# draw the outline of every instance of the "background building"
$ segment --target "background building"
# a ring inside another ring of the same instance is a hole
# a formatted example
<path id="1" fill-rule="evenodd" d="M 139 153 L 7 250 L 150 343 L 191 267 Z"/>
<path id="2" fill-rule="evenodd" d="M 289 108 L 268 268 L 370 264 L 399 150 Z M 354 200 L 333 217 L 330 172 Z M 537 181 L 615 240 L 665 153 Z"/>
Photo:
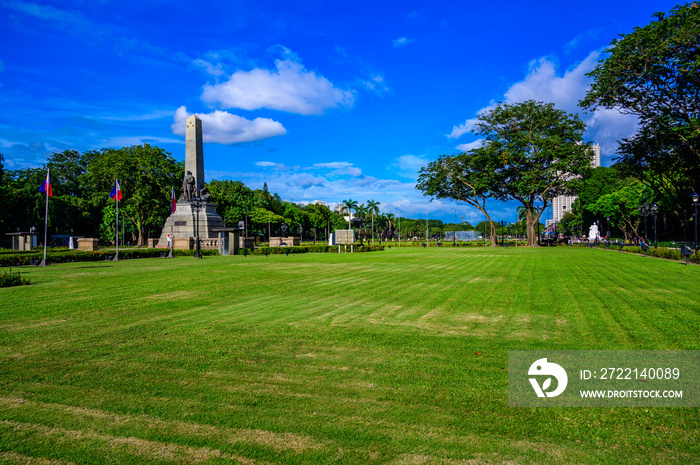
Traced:
<path id="1" fill-rule="evenodd" d="M 573 204 L 577 196 L 561 195 L 553 198 L 552 209 L 552 219 L 546 222 L 547 225 L 558 223 L 567 211 L 570 211 Z M 592 144 L 591 147 L 592 151 L 591 158 L 591 167 L 595 168 L 600 166 L 600 144 Z"/>

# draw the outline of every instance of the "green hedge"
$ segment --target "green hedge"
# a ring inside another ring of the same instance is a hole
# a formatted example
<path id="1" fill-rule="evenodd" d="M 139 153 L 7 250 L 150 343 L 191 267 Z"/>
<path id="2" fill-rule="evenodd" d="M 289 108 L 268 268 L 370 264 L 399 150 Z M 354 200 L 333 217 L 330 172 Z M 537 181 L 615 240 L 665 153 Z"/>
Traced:
<path id="1" fill-rule="evenodd" d="M 647 252 L 648 256 L 673 260 L 677 260 L 685 262 L 686 258 L 685 256 L 681 254 L 680 249 L 663 247 L 650 247 Z M 632 245 L 623 245 L 623 251 L 626 252 L 644 255 L 644 251 L 640 246 Z M 700 254 L 697 252 L 690 256 L 690 261 L 694 263 L 700 263 Z M 619 251 L 619 246 L 611 243 L 609 249 Z M 605 245 L 601 243 L 597 245 L 597 248 L 606 249 Z"/>
<path id="2" fill-rule="evenodd" d="M 243 255 L 247 254 L 254 255 L 296 254 L 301 253 L 338 253 L 338 246 L 321 245 L 317 244 L 318 245 L 285 247 L 261 247 L 253 249 L 239 249 L 237 253 L 239 255 Z M 376 245 L 372 246 L 367 244 L 362 245 L 355 245 L 354 250 L 356 252 L 362 252 L 383 251 L 385 247 L 384 245 Z M 344 251 L 343 245 L 340 252 Z M 350 249 L 348 246 L 348 252 Z"/>
<path id="3" fill-rule="evenodd" d="M 47 252 L 46 260 L 50 263 L 56 263 L 98 261 L 104 260 L 108 256 L 114 257 L 114 251 L 109 250 L 87 251 L 77 251 L 73 250 L 62 252 Z M 0 266 L 19 266 L 32 264 L 32 260 L 39 261 L 43 259 L 43 251 L 33 251 L 33 253 L 28 253 L 0 254 Z M 160 257 L 163 253 L 168 254 L 168 249 L 129 248 L 131 249 L 120 249 L 119 254 L 119 259 L 152 258 Z M 175 256 L 194 256 L 194 250 L 174 250 Z M 218 255 L 218 250 L 201 250 L 201 255 Z"/>

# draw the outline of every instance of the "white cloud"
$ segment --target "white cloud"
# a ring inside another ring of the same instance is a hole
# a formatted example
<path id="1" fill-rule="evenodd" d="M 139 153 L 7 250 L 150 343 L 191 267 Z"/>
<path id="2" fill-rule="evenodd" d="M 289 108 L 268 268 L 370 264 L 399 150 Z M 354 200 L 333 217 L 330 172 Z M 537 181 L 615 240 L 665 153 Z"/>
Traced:
<path id="1" fill-rule="evenodd" d="M 476 117 L 471 119 L 467 119 L 463 124 L 453 126 L 452 132 L 445 137 L 452 138 L 458 138 L 465 134 L 469 132 L 473 129 L 475 124 L 479 121 Z"/>
<path id="2" fill-rule="evenodd" d="M 355 177 L 358 177 L 362 175 L 361 169 L 356 167 L 351 163 L 347 162 L 331 162 L 327 163 L 318 163 L 313 165 L 314 168 L 324 168 L 332 170 L 331 174 L 336 175 L 347 175 Z"/>
<path id="3" fill-rule="evenodd" d="M 124 147 L 136 145 L 148 144 L 155 145 L 155 144 L 168 143 L 182 144 L 184 142 L 181 139 L 146 136 L 121 136 L 101 140 L 99 143 L 94 146 L 95 148 L 100 147 Z"/>
<path id="4" fill-rule="evenodd" d="M 427 165 L 429 162 L 428 158 L 412 155 L 404 155 L 397 158 L 395 162 L 390 165 L 390 168 L 397 174 L 405 178 L 416 180 L 420 169 Z"/>
<path id="5" fill-rule="evenodd" d="M 204 69 L 209 75 L 216 76 L 220 76 L 224 74 L 224 71 L 221 63 L 213 64 L 203 59 L 199 58 L 200 59 L 194 59 L 192 63 L 196 66 Z"/>
<path id="6" fill-rule="evenodd" d="M 473 149 L 479 148 L 483 146 L 485 141 L 484 139 L 479 139 L 477 140 L 469 143 L 461 144 L 456 147 L 459 150 L 463 152 L 467 152 Z"/>
<path id="7" fill-rule="evenodd" d="M 390 89 L 386 83 L 385 79 L 380 75 L 375 75 L 365 80 L 360 79 L 360 82 L 365 88 L 375 93 L 380 94 L 390 91 Z"/>
<path id="8" fill-rule="evenodd" d="M 353 92 L 336 88 L 333 83 L 326 78 L 306 69 L 292 53 L 287 51 L 287 58 L 275 60 L 275 70 L 257 68 L 249 71 L 236 71 L 226 82 L 214 84 L 205 84 L 203 93 L 201 97 L 204 102 L 224 108 L 238 108 L 248 110 L 265 108 L 306 115 L 321 114 L 327 109 L 341 107 L 351 107 L 354 102 Z"/>
<path id="9" fill-rule="evenodd" d="M 599 109 L 586 119 L 588 125 L 587 132 L 593 141 L 601 145 L 601 153 L 609 155 L 615 153 L 619 145 L 617 141 L 630 136 L 638 131 L 638 121 L 635 117 L 620 114 L 618 110 L 612 109 Z"/>
<path id="10" fill-rule="evenodd" d="M 291 167 L 287 165 L 279 163 L 272 162 L 266 161 L 260 161 L 255 163 L 255 165 L 260 167 L 267 168 L 272 168 L 276 170 L 285 170 L 298 169 L 299 167 L 297 166 Z"/>
<path id="11" fill-rule="evenodd" d="M 109 120 L 122 121 L 143 121 L 159 119 L 173 116 L 174 112 L 171 110 L 160 110 L 145 114 L 138 115 L 118 116 L 102 116 L 101 119 Z"/>
<path id="12" fill-rule="evenodd" d="M 13 10 L 27 14 L 44 20 L 55 21 L 63 23 L 68 23 L 74 25 L 83 25 L 89 22 L 81 12 L 71 12 L 59 9 L 46 5 L 40 5 L 33 3 L 29 3 L 16 1 L 4 5 Z"/>
<path id="13" fill-rule="evenodd" d="M 615 110 L 600 110 L 590 113 L 584 114 L 577 104 L 585 95 L 592 80 L 585 75 L 593 70 L 600 56 L 600 52 L 594 50 L 581 62 L 561 75 L 557 74 L 557 64 L 549 58 L 541 58 L 530 62 L 528 72 L 523 80 L 512 85 L 504 94 L 504 102 L 509 104 L 532 100 L 554 103 L 556 107 L 571 113 L 577 113 L 588 126 L 585 139 L 601 144 L 601 151 L 604 156 L 611 157 L 617 148 L 617 141 L 630 136 L 637 130 L 637 117 L 622 114 Z M 472 130 L 478 119 L 474 118 L 454 127 L 448 138 L 457 138 Z M 495 101 L 477 112 L 480 113 L 495 108 Z M 458 150 L 471 144 L 461 144 Z"/>
<path id="14" fill-rule="evenodd" d="M 286 134 L 286 130 L 281 123 L 271 119 L 258 117 L 251 121 L 245 118 L 222 111 L 217 110 L 208 114 L 197 113 L 196 115 L 202 120 L 203 142 L 225 144 L 223 145 L 255 141 Z M 181 106 L 175 113 L 174 122 L 171 127 L 174 134 L 185 137 L 185 121 L 191 114 L 187 112 L 185 106 Z"/>
<path id="15" fill-rule="evenodd" d="M 426 210 L 431 218 L 442 217 L 453 217 L 455 209 L 468 220 L 478 216 L 473 210 L 450 201 L 436 199 L 432 201 L 415 188 L 415 182 L 403 182 L 398 180 L 377 178 L 370 176 L 333 176 L 333 172 L 324 174 L 317 171 L 322 169 L 335 170 L 353 167 L 348 162 L 339 162 L 324 163 L 310 167 L 291 167 L 285 171 L 274 169 L 277 164 L 273 162 L 260 162 L 273 170 L 241 172 L 207 171 L 205 175 L 205 180 L 218 179 L 234 179 L 242 181 L 251 188 L 261 188 L 266 182 L 271 193 L 277 193 L 285 200 L 303 204 L 318 200 L 325 201 L 330 208 L 348 198 L 364 203 L 371 199 L 380 202 L 380 211 L 415 218 L 425 218 Z"/>
<path id="16" fill-rule="evenodd" d="M 567 71 L 561 76 L 557 75 L 557 67 L 555 63 L 546 58 L 531 61 L 529 65 L 529 72 L 523 81 L 514 84 L 505 92 L 505 102 L 510 103 L 522 102 L 531 99 L 539 101 L 555 103 L 557 107 L 569 112 L 579 112 L 578 101 L 583 98 L 591 80 L 585 75 L 595 67 L 599 57 L 599 52 L 594 51 L 573 69 Z"/>
<path id="17" fill-rule="evenodd" d="M 393 40 L 392 43 L 394 48 L 397 48 L 405 46 L 415 42 L 415 40 L 404 36 Z"/>

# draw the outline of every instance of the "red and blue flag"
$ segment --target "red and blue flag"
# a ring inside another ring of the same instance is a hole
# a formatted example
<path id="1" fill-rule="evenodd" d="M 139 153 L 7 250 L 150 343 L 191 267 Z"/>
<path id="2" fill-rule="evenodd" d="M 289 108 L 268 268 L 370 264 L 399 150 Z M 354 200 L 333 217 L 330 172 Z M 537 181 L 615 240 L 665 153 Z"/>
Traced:
<path id="1" fill-rule="evenodd" d="M 176 199 L 175 194 L 174 187 L 172 187 L 171 200 L 171 214 L 175 212 L 176 210 Z"/>
<path id="2" fill-rule="evenodd" d="M 118 180 L 115 180 L 115 183 L 110 195 L 111 198 L 117 200 L 115 201 L 120 201 L 122 198 L 122 194 Z"/>
<path id="3" fill-rule="evenodd" d="M 39 192 L 46 194 L 50 197 L 53 197 L 51 180 L 50 179 L 50 173 L 48 169 L 47 172 L 46 178 L 39 189 Z"/>

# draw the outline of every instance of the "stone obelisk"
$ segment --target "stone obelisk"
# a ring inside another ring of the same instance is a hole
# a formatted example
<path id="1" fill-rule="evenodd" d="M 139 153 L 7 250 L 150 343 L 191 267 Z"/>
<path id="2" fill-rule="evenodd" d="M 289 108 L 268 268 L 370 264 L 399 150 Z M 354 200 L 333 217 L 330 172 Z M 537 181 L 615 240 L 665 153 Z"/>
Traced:
<path id="1" fill-rule="evenodd" d="M 193 115 L 186 119 L 186 146 L 184 179 L 190 171 L 196 182 L 194 193 L 194 197 L 202 197 L 201 206 L 199 213 L 199 235 L 200 239 L 218 238 L 218 234 L 215 230 L 223 228 L 224 224 L 222 218 L 216 213 L 216 204 L 211 203 L 207 200 L 208 195 L 200 192 L 205 187 L 204 176 L 203 149 L 202 122 L 197 116 Z M 190 199 L 183 193 L 176 202 L 176 211 L 166 220 L 158 243 L 159 247 L 166 247 L 168 242 L 168 235 L 172 229 L 175 248 L 190 248 L 196 235 L 197 214 Z"/>
<path id="2" fill-rule="evenodd" d="M 186 149 L 185 172 L 191 171 L 196 181 L 196 193 L 204 186 L 203 148 L 202 121 L 196 115 L 192 115 L 186 119 Z"/>

